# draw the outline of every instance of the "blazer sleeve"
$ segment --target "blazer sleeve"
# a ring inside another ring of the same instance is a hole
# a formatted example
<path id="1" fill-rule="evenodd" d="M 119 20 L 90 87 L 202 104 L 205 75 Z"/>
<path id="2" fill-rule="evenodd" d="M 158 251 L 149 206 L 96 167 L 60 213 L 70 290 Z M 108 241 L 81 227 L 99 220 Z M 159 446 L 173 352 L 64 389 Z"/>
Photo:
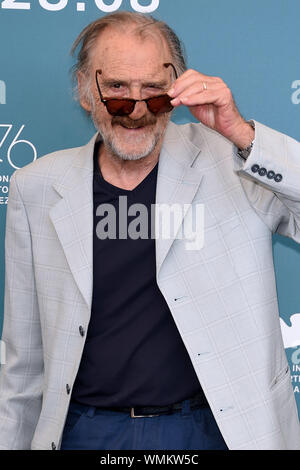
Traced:
<path id="1" fill-rule="evenodd" d="M 247 160 L 243 159 L 234 152 L 234 170 L 238 172 L 249 201 L 257 213 L 268 226 L 272 232 L 287 236 L 300 243 L 300 143 L 292 138 L 255 121 L 255 139 L 253 148 Z"/>
<path id="2" fill-rule="evenodd" d="M 17 177 L 18 169 L 11 178 L 6 219 L 5 250 L 5 282 L 4 305 L 4 319 L 2 337 L 6 350 L 6 363 L 1 365 L 0 374 L 0 449 L 4 450 L 29 449 L 41 410 L 42 401 L 43 355 L 41 330 L 32 255 L 32 247 L 30 230 L 25 208 L 18 188 Z"/>

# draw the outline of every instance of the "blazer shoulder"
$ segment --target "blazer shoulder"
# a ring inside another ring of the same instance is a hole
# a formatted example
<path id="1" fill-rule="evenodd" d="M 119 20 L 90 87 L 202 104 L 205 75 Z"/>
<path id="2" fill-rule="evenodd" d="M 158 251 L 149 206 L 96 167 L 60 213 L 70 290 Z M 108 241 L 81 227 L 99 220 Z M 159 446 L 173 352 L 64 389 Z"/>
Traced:
<path id="1" fill-rule="evenodd" d="M 79 152 L 82 147 L 74 147 L 52 152 L 37 158 L 36 160 L 28 164 L 17 170 L 13 173 L 14 177 L 20 178 L 24 177 L 35 176 L 47 177 L 48 176 L 59 176 L 69 165 L 74 158 Z"/>
<path id="2" fill-rule="evenodd" d="M 196 123 L 189 123 L 181 125 L 177 125 L 178 132 L 182 134 L 186 138 L 192 142 L 195 145 L 201 148 L 205 145 L 218 154 L 224 155 L 224 153 L 227 155 L 232 153 L 233 148 L 234 144 L 227 139 L 216 131 L 209 128 L 200 122 Z"/>
<path id="3" fill-rule="evenodd" d="M 54 183 L 62 178 L 72 166 L 80 166 L 86 162 L 80 161 L 80 155 L 85 154 L 90 145 L 90 141 L 89 144 L 83 146 L 64 149 L 50 153 L 40 157 L 36 160 L 15 171 L 12 175 L 10 181 L 10 185 L 16 183 L 22 198 L 24 202 L 32 200 L 32 198 L 36 198 L 36 194 L 44 194 L 48 193 L 48 189 L 52 188 Z M 13 190 L 9 192 L 9 196 L 12 194 Z"/>

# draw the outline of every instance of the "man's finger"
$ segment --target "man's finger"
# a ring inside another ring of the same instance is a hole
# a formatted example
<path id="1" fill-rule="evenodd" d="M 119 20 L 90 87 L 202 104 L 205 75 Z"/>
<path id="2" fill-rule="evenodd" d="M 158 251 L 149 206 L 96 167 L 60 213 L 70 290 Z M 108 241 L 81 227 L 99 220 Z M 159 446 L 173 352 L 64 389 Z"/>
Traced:
<path id="1" fill-rule="evenodd" d="M 192 87 L 197 84 L 201 89 L 205 90 L 205 86 L 207 89 L 220 88 L 225 86 L 225 84 L 221 82 L 217 81 L 213 78 L 209 77 L 205 80 L 200 77 L 199 74 L 193 74 L 186 77 L 179 82 L 179 79 L 175 81 L 168 92 L 169 96 L 173 97 L 173 98 L 177 97 L 190 87 Z"/>
<path id="2" fill-rule="evenodd" d="M 207 90 L 204 92 L 200 92 L 193 94 L 189 96 L 185 96 L 177 97 L 170 102 L 174 106 L 184 105 L 188 106 L 192 106 L 208 104 L 214 104 L 218 106 L 225 104 L 225 95 L 218 90 Z"/>
<path id="3" fill-rule="evenodd" d="M 220 79 L 217 77 L 209 76 L 202 73 L 196 70 L 192 69 L 189 69 L 181 75 L 179 76 L 177 80 L 179 81 L 182 79 L 184 79 L 194 74 L 198 75 L 200 78 L 201 79 L 205 80 L 206 79 L 215 79 L 213 80 Z"/>

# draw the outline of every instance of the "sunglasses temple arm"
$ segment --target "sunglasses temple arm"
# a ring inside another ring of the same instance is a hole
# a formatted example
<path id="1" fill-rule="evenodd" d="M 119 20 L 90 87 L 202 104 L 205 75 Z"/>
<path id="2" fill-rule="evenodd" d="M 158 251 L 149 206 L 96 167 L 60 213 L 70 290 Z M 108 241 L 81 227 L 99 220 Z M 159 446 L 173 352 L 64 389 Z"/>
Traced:
<path id="1" fill-rule="evenodd" d="M 103 96 L 101 92 L 97 77 L 97 74 L 100 72 L 97 70 L 95 75 L 97 88 L 99 93 L 100 98 L 103 103 L 105 103 L 105 99 L 104 101 Z"/>
<path id="2" fill-rule="evenodd" d="M 167 69 L 170 65 L 171 66 L 174 72 L 176 80 L 177 80 L 178 76 L 175 66 L 171 63 L 164 63 L 164 65 Z"/>

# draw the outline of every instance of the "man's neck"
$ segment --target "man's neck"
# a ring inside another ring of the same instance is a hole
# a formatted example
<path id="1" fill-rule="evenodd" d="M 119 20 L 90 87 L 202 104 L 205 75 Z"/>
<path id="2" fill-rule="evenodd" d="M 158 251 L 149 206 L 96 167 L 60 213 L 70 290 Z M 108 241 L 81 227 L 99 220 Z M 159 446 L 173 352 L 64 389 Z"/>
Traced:
<path id="1" fill-rule="evenodd" d="M 145 177 L 149 174 L 156 164 L 159 158 L 160 148 L 157 149 L 148 156 L 137 160 L 124 160 L 110 153 L 102 143 L 99 149 L 98 158 L 98 162 L 103 178 L 108 182 L 122 189 L 131 190 L 138 186 Z"/>

